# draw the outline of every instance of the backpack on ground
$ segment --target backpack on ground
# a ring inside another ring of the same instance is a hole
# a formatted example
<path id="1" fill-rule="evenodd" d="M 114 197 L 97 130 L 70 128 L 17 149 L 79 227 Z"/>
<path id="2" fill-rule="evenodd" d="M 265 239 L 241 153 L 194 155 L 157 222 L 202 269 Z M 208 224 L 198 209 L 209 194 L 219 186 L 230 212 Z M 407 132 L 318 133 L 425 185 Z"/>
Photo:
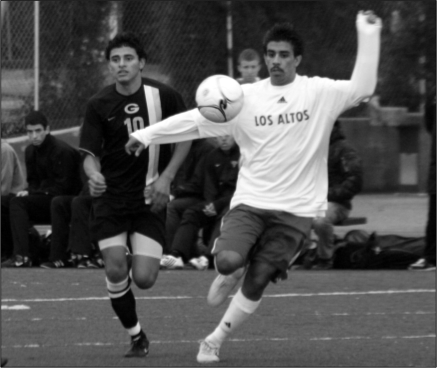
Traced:
<path id="1" fill-rule="evenodd" d="M 405 269 L 410 265 L 422 257 L 425 246 L 425 237 L 416 238 L 412 237 L 405 237 L 397 235 L 377 235 L 375 232 L 370 234 L 363 230 L 352 230 L 345 235 L 344 239 L 338 239 L 336 245 L 337 249 L 334 255 L 333 268 L 338 269 Z"/>

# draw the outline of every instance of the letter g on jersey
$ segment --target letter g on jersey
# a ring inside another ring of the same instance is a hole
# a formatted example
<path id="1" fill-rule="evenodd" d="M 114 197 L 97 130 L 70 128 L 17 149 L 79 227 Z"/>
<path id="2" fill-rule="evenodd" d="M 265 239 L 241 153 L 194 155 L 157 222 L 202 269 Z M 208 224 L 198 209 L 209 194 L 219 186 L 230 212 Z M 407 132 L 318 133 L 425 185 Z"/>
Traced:
<path id="1" fill-rule="evenodd" d="M 140 109 L 138 105 L 134 103 L 133 103 L 126 105 L 124 109 L 126 113 L 131 114 L 137 113 L 139 110 Z"/>

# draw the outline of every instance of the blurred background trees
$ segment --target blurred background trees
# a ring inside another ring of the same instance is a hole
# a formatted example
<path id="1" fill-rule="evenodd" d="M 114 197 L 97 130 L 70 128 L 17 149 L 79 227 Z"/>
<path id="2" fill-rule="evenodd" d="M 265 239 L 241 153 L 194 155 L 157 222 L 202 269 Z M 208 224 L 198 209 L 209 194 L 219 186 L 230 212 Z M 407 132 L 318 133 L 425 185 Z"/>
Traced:
<path id="1" fill-rule="evenodd" d="M 135 31 L 142 36 L 149 56 L 145 75 L 172 85 L 181 93 L 188 107 L 194 107 L 194 92 L 199 83 L 210 74 L 228 74 L 226 20 L 229 2 L 207 1 L 124 1 L 40 1 L 40 109 L 46 113 L 55 129 L 80 125 L 86 101 L 105 84 L 110 82 L 104 57 L 104 48 L 108 39 L 121 30 Z M 233 1 L 231 5 L 233 33 L 233 53 L 234 65 L 239 52 L 245 48 L 255 48 L 262 56 L 262 36 L 275 22 L 288 21 L 295 25 L 305 42 L 304 58 L 298 72 L 312 76 L 317 75 L 338 79 L 346 79 L 350 77 L 355 60 L 356 50 L 355 16 L 358 11 L 372 9 L 383 19 L 384 25 L 382 36 L 381 61 L 377 92 L 381 105 L 406 107 L 411 111 L 419 111 L 426 91 L 435 90 L 436 20 L 436 1 Z M 33 11 L 32 2 L 11 2 L 2 26 L 2 136 L 13 136 L 23 132 L 19 121 L 33 105 Z M 267 71 L 262 68 L 261 77 L 268 77 Z M 356 110 L 353 114 L 365 114 Z"/>

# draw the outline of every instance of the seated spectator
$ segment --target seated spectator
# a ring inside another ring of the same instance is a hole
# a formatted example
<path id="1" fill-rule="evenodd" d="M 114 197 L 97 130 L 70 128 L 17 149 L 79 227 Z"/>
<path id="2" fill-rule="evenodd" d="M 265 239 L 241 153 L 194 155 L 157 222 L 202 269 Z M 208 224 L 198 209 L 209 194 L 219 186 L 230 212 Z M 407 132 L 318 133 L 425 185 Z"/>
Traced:
<path id="1" fill-rule="evenodd" d="M 40 111 L 33 111 L 25 117 L 25 124 L 30 143 L 25 150 L 25 160 L 28 188 L 17 193 L 17 197 L 11 198 L 9 206 L 9 215 L 11 224 L 13 243 L 13 256 L 8 260 L 2 263 L 2 267 L 31 267 L 34 260 L 38 259 L 37 255 L 32 256 L 29 244 L 28 231 L 32 224 L 47 224 L 51 222 L 50 209 L 52 198 L 58 195 L 74 195 L 79 193 L 81 185 L 79 171 L 81 161 L 79 152 L 66 143 L 56 138 L 50 134 L 50 128 L 46 118 Z"/>
<path id="2" fill-rule="evenodd" d="M 9 202 L 16 194 L 24 188 L 25 184 L 25 180 L 19 159 L 15 151 L 9 143 L 2 139 L 1 142 L 1 159 L 2 163 L 1 178 L 1 261 L 3 262 L 12 256 L 13 250 L 13 246 L 12 235 L 9 217 Z"/>
<path id="3" fill-rule="evenodd" d="M 51 243 L 49 261 L 41 264 L 40 267 L 48 269 L 53 268 L 77 267 L 80 268 L 98 268 L 103 267 L 101 260 L 94 257 L 96 248 L 93 248 L 89 230 L 89 219 L 92 203 L 92 198 L 89 192 L 88 184 L 85 183 L 80 194 L 77 196 L 68 195 L 54 197 L 51 203 L 51 214 L 52 224 Z"/>
<path id="4" fill-rule="evenodd" d="M 204 189 L 204 198 L 205 200 L 187 209 L 183 214 L 182 220 L 176 233 L 170 250 L 170 254 L 162 256 L 161 265 L 162 268 L 172 269 L 183 268 L 184 264 L 188 262 L 196 268 L 201 270 L 208 268 L 208 258 L 198 255 L 196 243 L 200 229 L 210 226 L 213 226 L 224 209 L 229 206 L 232 197 L 235 190 L 239 167 L 239 149 L 234 140 L 231 136 L 216 137 L 218 147 L 211 152 L 206 159 L 205 169 L 206 169 Z"/>
<path id="5" fill-rule="evenodd" d="M 245 49 L 239 54 L 238 61 L 238 70 L 241 76 L 237 80 L 240 84 L 253 83 L 261 80 L 258 76 L 261 67 L 261 59 L 258 53 L 253 49 Z"/>
<path id="6" fill-rule="evenodd" d="M 356 151 L 347 142 L 341 128 L 340 122 L 336 121 L 330 136 L 330 140 L 328 162 L 328 179 L 329 183 L 328 192 L 328 208 L 324 217 L 315 218 L 313 222 L 313 229 L 318 238 L 316 264 L 311 268 L 318 269 L 331 269 L 333 264 L 334 244 L 334 225 L 342 222 L 349 217 L 352 207 L 352 198 L 362 190 L 362 163 Z"/>
<path id="7" fill-rule="evenodd" d="M 435 89 L 434 93 L 429 95 L 426 102 L 425 109 L 425 115 L 424 119 L 427 131 L 431 136 L 431 144 L 430 157 L 428 171 L 428 182 L 427 186 L 428 194 L 428 210 L 427 221 L 425 231 L 425 249 L 422 257 L 409 266 L 409 270 L 422 271 L 436 271 L 436 100 Z"/>
<path id="8" fill-rule="evenodd" d="M 193 140 L 190 151 L 183 165 L 180 169 L 173 183 L 172 193 L 173 199 L 167 204 L 166 227 L 166 251 L 167 253 L 173 242 L 174 236 L 180 224 L 183 213 L 190 207 L 204 200 L 203 196 L 203 192 L 205 172 L 205 157 L 215 148 L 207 139 Z"/>

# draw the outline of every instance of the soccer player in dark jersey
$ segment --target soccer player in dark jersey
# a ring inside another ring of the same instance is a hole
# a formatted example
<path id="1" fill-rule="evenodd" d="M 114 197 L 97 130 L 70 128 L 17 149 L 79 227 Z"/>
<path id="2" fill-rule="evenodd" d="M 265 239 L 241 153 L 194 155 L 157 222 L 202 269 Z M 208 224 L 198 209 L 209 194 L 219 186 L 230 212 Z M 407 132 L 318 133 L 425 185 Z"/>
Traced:
<path id="1" fill-rule="evenodd" d="M 93 200 L 90 228 L 92 239 L 97 241 L 105 263 L 107 288 L 113 309 L 131 337 L 131 347 L 125 357 L 142 357 L 148 354 L 149 342 L 138 321 L 135 305 L 135 299 L 130 287 L 131 278 L 141 290 L 153 287 L 158 275 L 165 237 L 165 206 L 168 200 L 171 182 L 190 149 L 191 141 L 176 144 L 173 154 L 171 145 L 153 145 L 138 157 L 130 156 L 125 152 L 124 145 L 132 132 L 154 124 L 177 113 L 185 111 L 185 106 L 179 93 L 160 82 L 142 77 L 141 72 L 146 63 L 146 54 L 139 39 L 133 33 L 121 33 L 110 41 L 106 49 L 106 58 L 115 83 L 106 87 L 90 99 L 81 131 L 80 148 L 85 154 L 84 166 Z M 127 246 L 128 237 L 132 248 L 132 259 Z"/>

